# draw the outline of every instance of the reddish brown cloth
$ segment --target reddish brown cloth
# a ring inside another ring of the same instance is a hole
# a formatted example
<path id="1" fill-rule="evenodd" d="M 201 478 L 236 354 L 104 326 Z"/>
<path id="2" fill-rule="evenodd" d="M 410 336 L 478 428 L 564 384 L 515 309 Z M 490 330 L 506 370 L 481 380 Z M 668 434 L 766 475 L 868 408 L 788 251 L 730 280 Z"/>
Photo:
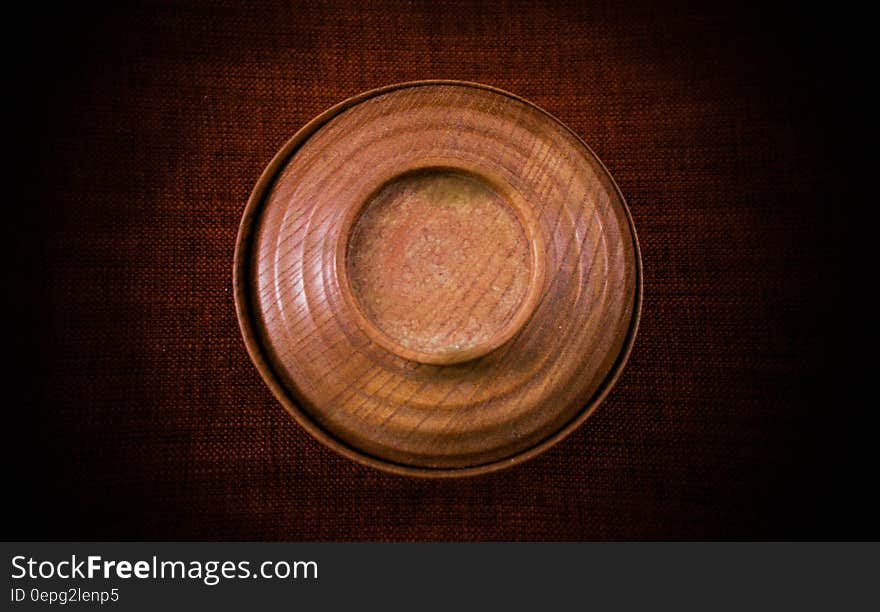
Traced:
<path id="1" fill-rule="evenodd" d="M 20 30 L 46 47 L 14 70 L 17 111 L 7 117 L 21 152 L 8 180 L 18 188 L 13 215 L 13 345 L 19 366 L 8 385 L 20 392 L 8 406 L 14 518 L 6 523 L 6 538 L 113 539 L 454 540 L 858 538 L 878 533 L 858 495 L 870 467 L 841 421 L 862 412 L 835 388 L 854 313 L 828 330 L 847 291 L 835 268 L 843 259 L 845 159 L 827 153 L 852 144 L 829 118 L 842 110 L 829 92 L 845 78 L 834 67 L 845 51 L 827 42 L 836 25 L 826 17 L 711 4 L 458 2 L 303 3 L 150 3 L 99 14 L 41 14 L 22 21 Z M 490 476 L 452 481 L 425 481 L 387 475 L 340 458 L 310 438 L 276 403 L 247 357 L 236 321 L 230 284 L 236 229 L 251 188 L 276 150 L 310 118 L 347 97 L 384 84 L 428 78 L 472 80 L 509 90 L 549 110 L 585 139 L 614 174 L 632 210 L 644 257 L 645 299 L 642 324 L 630 363 L 611 397 L 581 429 L 538 459 Z"/>

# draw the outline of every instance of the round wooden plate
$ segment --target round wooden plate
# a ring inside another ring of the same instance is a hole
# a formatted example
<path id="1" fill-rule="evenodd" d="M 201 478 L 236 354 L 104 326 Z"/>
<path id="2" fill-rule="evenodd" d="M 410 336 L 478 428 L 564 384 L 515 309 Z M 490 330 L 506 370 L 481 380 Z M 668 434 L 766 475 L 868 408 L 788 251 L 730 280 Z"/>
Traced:
<path id="1" fill-rule="evenodd" d="M 333 107 L 300 130 L 273 159 L 257 183 L 246 208 L 236 244 L 234 280 L 237 314 L 248 351 L 268 385 L 293 417 L 315 437 L 347 457 L 392 472 L 423 476 L 470 475 L 509 466 L 543 451 L 584 421 L 610 390 L 626 361 L 637 329 L 641 300 L 641 260 L 631 217 L 617 186 L 601 162 L 578 137 L 546 112 L 507 92 L 471 83 L 430 81 L 396 85 L 365 93 Z"/>

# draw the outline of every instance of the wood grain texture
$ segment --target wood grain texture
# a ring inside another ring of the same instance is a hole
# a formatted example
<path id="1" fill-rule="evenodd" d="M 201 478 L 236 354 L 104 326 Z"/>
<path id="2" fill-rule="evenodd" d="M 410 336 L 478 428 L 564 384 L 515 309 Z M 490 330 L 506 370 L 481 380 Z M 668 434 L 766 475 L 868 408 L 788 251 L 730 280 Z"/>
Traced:
<path id="1" fill-rule="evenodd" d="M 335 107 L 302 129 L 272 161 L 255 188 L 243 219 L 236 251 L 235 284 L 239 320 L 252 359 L 283 404 L 311 433 L 341 453 L 375 467 L 422 476 L 462 475 L 497 469 L 535 455 L 571 431 L 602 401 L 623 366 L 635 335 L 641 298 L 640 256 L 629 213 L 610 175 L 586 145 L 549 114 L 510 94 L 474 84 L 423 81 L 369 92 Z"/>
<path id="2" fill-rule="evenodd" d="M 511 338 L 528 319 L 540 294 L 540 279 L 543 269 L 543 251 L 528 239 L 535 229 L 521 223 L 515 210 L 485 181 L 449 169 L 433 168 L 405 174 L 387 184 L 363 208 L 350 232 L 344 258 L 348 281 L 341 284 L 343 292 L 348 284 L 365 318 L 365 330 L 374 340 L 397 354 L 422 363 L 447 364 L 464 362 L 490 352 Z"/>

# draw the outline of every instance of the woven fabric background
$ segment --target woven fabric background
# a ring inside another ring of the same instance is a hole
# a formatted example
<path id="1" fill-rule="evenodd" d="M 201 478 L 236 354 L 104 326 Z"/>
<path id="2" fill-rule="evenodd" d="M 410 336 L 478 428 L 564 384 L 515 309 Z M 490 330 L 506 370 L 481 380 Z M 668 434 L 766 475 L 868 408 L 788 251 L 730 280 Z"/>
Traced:
<path id="1" fill-rule="evenodd" d="M 855 128 L 839 126 L 850 106 L 835 95 L 850 77 L 829 16 L 710 3 L 416 2 L 255 4 L 234 2 L 140 3 L 97 14 L 48 12 L 23 19 L 19 35 L 42 47 L 34 56 L 13 55 L 14 111 L 6 116 L 19 154 L 8 170 L 16 201 L 8 201 L 12 280 L 10 339 L 15 363 L 9 381 L 7 483 L 14 496 L 5 535 L 13 539 L 488 540 L 862 538 L 879 533 L 862 496 L 875 464 L 859 444 L 868 408 L 848 395 L 841 377 L 859 313 L 842 307 L 850 291 L 836 269 L 846 261 L 847 203 Z M 611 397 L 578 432 L 535 460 L 501 473 L 457 481 L 425 481 L 386 475 L 338 457 L 310 438 L 275 401 L 248 359 L 236 321 L 230 285 L 236 229 L 251 188 L 274 153 L 309 119 L 348 96 L 382 85 L 430 77 L 476 81 L 509 90 L 552 112 L 586 140 L 613 173 L 632 209 L 644 257 L 645 295 L 642 324 L 630 362 Z"/>

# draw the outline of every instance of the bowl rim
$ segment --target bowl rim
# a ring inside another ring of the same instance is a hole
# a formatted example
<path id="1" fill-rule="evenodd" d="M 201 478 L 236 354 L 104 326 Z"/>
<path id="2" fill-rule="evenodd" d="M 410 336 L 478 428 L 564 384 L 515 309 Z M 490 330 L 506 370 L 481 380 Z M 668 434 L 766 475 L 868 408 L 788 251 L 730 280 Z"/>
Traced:
<path id="1" fill-rule="evenodd" d="M 616 181 L 604 163 L 581 137 L 554 115 L 530 101 L 497 87 L 464 80 L 429 79 L 397 83 L 368 90 L 339 102 L 307 122 L 282 146 L 262 172 L 250 194 L 239 225 L 233 259 L 233 295 L 238 323 L 248 355 L 272 393 L 294 420 L 314 438 L 333 451 L 360 464 L 398 475 L 427 478 L 443 478 L 473 476 L 491 473 L 526 461 L 537 456 L 563 440 L 588 419 L 605 400 L 618 381 L 631 354 L 640 323 L 643 300 L 643 266 L 640 245 L 630 209 Z M 632 239 L 635 268 L 635 284 L 632 310 L 628 331 L 617 357 L 600 386 L 571 420 L 554 433 L 534 445 L 507 458 L 478 465 L 455 468 L 433 468 L 401 464 L 368 454 L 338 439 L 312 419 L 301 407 L 302 401 L 293 389 L 288 388 L 272 368 L 256 327 L 250 288 L 253 237 L 266 196 L 286 163 L 309 138 L 335 117 L 365 100 L 401 89 L 427 86 L 454 86 L 475 88 L 495 93 L 528 105 L 559 125 L 576 139 L 590 154 L 607 176 L 621 203 Z"/>

